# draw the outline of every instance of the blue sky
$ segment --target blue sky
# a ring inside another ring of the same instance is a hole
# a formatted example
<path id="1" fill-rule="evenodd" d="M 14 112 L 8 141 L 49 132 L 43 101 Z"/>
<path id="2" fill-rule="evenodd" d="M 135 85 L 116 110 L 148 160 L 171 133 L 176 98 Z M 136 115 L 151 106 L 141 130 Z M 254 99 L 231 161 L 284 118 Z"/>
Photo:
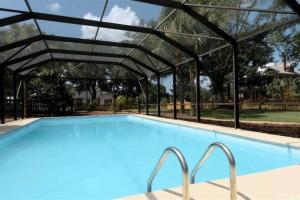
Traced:
<path id="1" fill-rule="evenodd" d="M 104 8 L 105 0 L 29 0 L 29 1 L 34 12 L 43 12 L 48 13 L 68 16 L 82 18 L 90 17 L 90 19 L 97 20 L 100 16 Z M 126 24 L 128 25 L 132 22 L 129 20 L 134 19 L 139 21 L 144 21 L 148 22 L 152 19 L 157 19 L 159 15 L 162 8 L 158 6 L 136 2 L 131 0 L 109 0 L 109 2 L 104 16 L 107 20 L 103 20 L 116 23 Z M 43 31 L 52 34 L 73 37 L 81 37 L 84 35 L 90 35 L 83 33 L 82 26 L 76 25 L 63 24 L 52 22 L 38 21 Z M 15 9 L 23 10 L 27 10 L 26 6 L 23 0 L 0 0 L 1 7 Z M 7 17 L 9 13 L 4 13 L 0 14 L 0 17 Z M 116 19 L 116 12 L 121 20 L 122 21 Z M 113 10 L 114 7 L 115 13 L 111 13 Z M 111 31 L 105 35 L 110 35 Z M 94 32 L 94 29 L 91 30 Z M 89 31 L 88 29 L 85 30 Z"/>

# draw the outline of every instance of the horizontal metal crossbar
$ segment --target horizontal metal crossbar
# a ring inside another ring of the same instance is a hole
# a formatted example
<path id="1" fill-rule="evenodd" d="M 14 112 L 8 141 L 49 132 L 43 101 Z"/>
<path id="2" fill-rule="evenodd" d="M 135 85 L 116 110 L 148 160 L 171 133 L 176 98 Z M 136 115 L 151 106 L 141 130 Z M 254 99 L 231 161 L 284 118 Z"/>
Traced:
<path id="1" fill-rule="evenodd" d="M 145 78 L 147 78 L 144 74 L 138 71 L 131 68 L 125 64 L 117 62 L 105 61 L 98 61 L 82 60 L 70 59 L 54 58 L 51 58 L 47 59 L 31 65 L 18 69 L 14 72 L 19 73 L 30 70 L 31 69 L 37 69 L 43 65 L 51 61 L 64 62 L 84 63 L 95 64 L 112 65 L 120 66 L 134 73 L 135 74 Z"/>
<path id="2" fill-rule="evenodd" d="M 127 48 L 136 48 L 139 50 L 152 57 L 169 67 L 174 68 L 174 66 L 171 62 L 159 55 L 154 53 L 148 49 L 145 48 L 136 44 L 120 42 L 100 41 L 98 40 L 94 41 L 89 39 L 85 39 L 68 37 L 57 36 L 49 35 L 38 35 L 40 36 L 35 36 L 9 44 L 0 47 L 0 52 L 6 51 L 19 47 L 26 45 L 26 44 L 44 40 L 47 40 L 59 42 L 68 42 L 73 43 L 88 44 L 92 44 L 106 46 L 118 47 Z"/>
<path id="3" fill-rule="evenodd" d="M 102 57 L 121 58 L 127 58 L 133 62 L 154 73 L 156 74 L 159 72 L 155 69 L 154 69 L 146 64 L 130 56 L 124 55 L 125 54 L 107 53 L 94 52 L 84 51 L 69 50 L 57 49 L 53 49 L 49 48 L 51 49 L 46 49 L 36 52 L 11 60 L 7 62 L 6 63 L 7 66 L 15 64 L 29 59 L 33 58 L 49 53 L 65 54 L 80 55 L 85 55 L 89 56 L 89 55 L 98 57 Z M 99 60 L 98 58 L 97 61 Z"/>

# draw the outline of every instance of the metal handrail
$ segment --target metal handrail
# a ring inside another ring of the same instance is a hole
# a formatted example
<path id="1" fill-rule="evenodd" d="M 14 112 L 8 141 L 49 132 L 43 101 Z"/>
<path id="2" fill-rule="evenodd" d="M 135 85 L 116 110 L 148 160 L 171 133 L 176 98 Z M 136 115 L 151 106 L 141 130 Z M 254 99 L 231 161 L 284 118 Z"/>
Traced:
<path id="1" fill-rule="evenodd" d="M 171 155 L 171 153 L 175 154 L 175 155 L 179 161 L 182 169 L 183 183 L 183 200 L 189 200 L 189 176 L 188 167 L 185 159 L 182 153 L 177 148 L 173 147 L 168 147 L 170 148 L 165 149 L 162 155 L 157 163 L 148 180 L 147 185 L 147 192 L 151 192 L 152 190 L 152 183 L 157 174 L 166 160 L 170 153 Z"/>
<path id="2" fill-rule="evenodd" d="M 226 155 L 230 165 L 230 198 L 231 200 L 235 200 L 237 199 L 237 195 L 236 176 L 236 171 L 235 160 L 232 153 L 229 148 L 225 145 L 221 143 L 217 142 L 216 142 L 214 143 L 213 143 L 208 147 L 206 151 L 196 165 L 192 172 L 191 177 L 191 183 L 194 184 L 195 182 L 195 177 L 198 171 L 208 158 L 211 154 L 217 147 L 221 149 Z"/>

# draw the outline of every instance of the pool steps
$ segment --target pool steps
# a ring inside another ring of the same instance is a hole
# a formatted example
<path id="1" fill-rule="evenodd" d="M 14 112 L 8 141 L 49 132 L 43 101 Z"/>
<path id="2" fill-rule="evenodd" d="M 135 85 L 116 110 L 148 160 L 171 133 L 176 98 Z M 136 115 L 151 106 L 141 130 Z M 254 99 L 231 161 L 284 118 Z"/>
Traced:
<path id="1" fill-rule="evenodd" d="M 233 155 L 229 148 L 225 145 L 219 142 L 215 142 L 210 145 L 197 163 L 193 170 L 191 174 L 191 184 L 194 184 L 196 175 L 199 170 L 214 151 L 217 148 L 221 149 L 227 157 L 230 167 L 230 200 L 236 200 L 237 198 L 236 174 L 236 169 L 235 160 Z M 172 152 L 176 157 L 179 161 L 181 166 L 182 171 L 183 187 L 183 200 L 189 200 L 190 198 L 189 183 L 190 185 L 188 167 L 186 160 L 184 156 L 180 150 L 174 147 L 168 147 L 164 151 L 152 172 L 148 179 L 147 184 L 147 192 L 152 192 L 152 183 L 157 174 L 168 157 Z"/>

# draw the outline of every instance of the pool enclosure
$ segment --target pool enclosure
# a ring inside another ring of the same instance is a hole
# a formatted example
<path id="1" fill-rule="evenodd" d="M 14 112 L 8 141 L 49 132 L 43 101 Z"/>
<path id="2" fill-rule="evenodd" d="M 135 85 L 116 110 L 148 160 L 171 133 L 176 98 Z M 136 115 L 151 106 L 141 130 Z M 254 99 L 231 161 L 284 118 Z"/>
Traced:
<path id="1" fill-rule="evenodd" d="M 149 115 L 149 84 L 152 80 L 156 85 L 156 115 L 161 116 L 161 77 L 167 74 L 171 75 L 173 99 L 171 108 L 173 109 L 172 117 L 177 118 L 177 76 L 180 70 L 191 67 L 195 69 L 195 80 L 190 81 L 195 84 L 194 95 L 196 121 L 201 122 L 201 92 L 200 77 L 208 73 L 207 57 L 213 57 L 220 52 L 229 51 L 230 57 L 224 62 L 230 62 L 232 67 L 231 72 L 233 96 L 234 127 L 239 128 L 239 110 L 240 86 L 239 81 L 240 64 L 238 58 L 240 52 L 239 45 L 246 41 L 251 41 L 278 28 L 290 26 L 298 26 L 300 21 L 300 9 L 299 0 L 234 1 L 226 0 L 199 1 L 195 0 L 127 0 L 122 2 L 147 12 L 163 12 L 158 19 L 151 21 L 151 19 L 139 19 L 135 22 L 126 22 L 120 17 L 114 20 L 108 19 L 108 9 L 119 1 L 109 0 L 81 1 L 82 7 L 98 5 L 97 9 L 100 13 L 96 16 L 76 14 L 76 11 L 57 14 L 60 4 L 53 4 L 50 10 L 44 9 L 37 0 L 5 0 L 0 2 L 0 57 L 0 102 L 1 122 L 5 124 L 5 87 L 5 69 L 12 73 L 13 100 L 13 113 L 16 120 L 18 109 L 17 103 L 18 83 L 21 79 L 26 94 L 26 79 L 41 67 L 55 68 L 55 63 L 68 63 L 73 68 L 78 67 L 82 63 L 91 64 L 100 68 L 127 70 L 132 80 L 139 82 L 145 95 L 145 113 Z M 86 35 L 74 34 L 70 33 L 78 28 L 85 31 Z M 120 74 L 116 73 L 111 77 L 106 77 L 113 80 L 122 79 Z M 121 37 L 111 39 L 112 35 Z M 19 28 L 11 29 L 17 24 Z M 24 94 L 23 107 L 26 101 Z"/>

